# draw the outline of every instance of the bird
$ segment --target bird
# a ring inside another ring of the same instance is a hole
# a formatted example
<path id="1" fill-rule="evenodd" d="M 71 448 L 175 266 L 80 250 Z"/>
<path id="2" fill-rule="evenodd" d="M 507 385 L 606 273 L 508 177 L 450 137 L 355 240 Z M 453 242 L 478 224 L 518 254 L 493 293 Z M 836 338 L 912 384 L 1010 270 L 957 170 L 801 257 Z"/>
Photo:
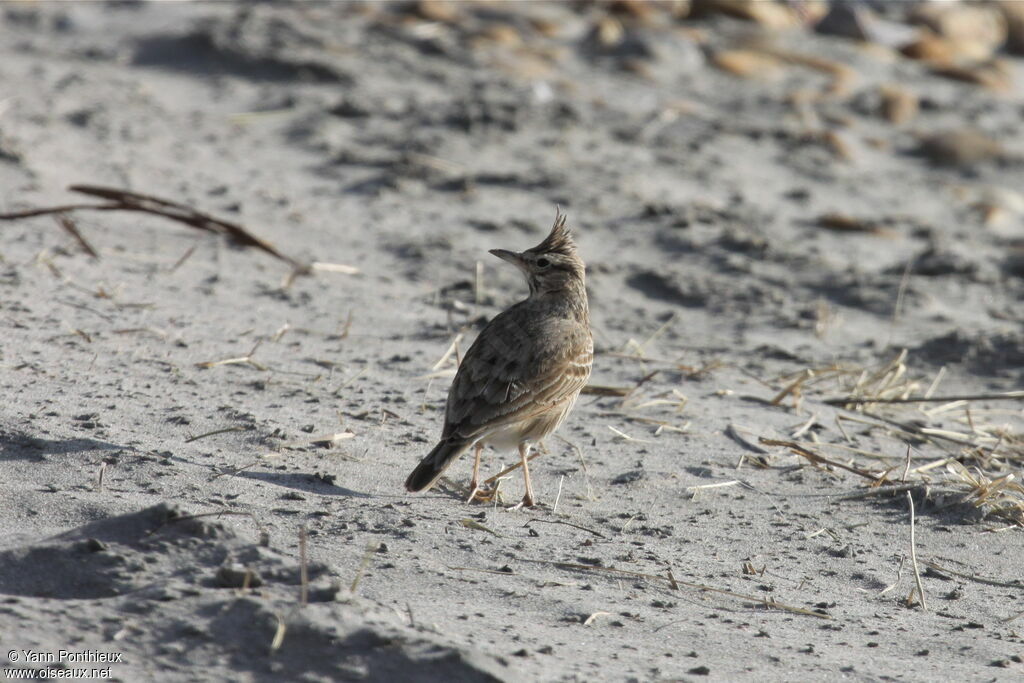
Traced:
<path id="1" fill-rule="evenodd" d="M 462 360 L 449 390 L 441 439 L 409 475 L 404 485 L 409 492 L 428 491 L 455 460 L 470 448 L 474 448 L 474 461 L 468 503 L 481 493 L 479 475 L 481 452 L 486 444 L 498 450 L 518 449 L 526 491 L 519 506 L 533 507 L 536 503 L 528 466 L 528 450 L 557 429 L 568 415 L 589 378 L 593 361 L 593 344 L 585 279 L 585 268 L 563 213 L 558 209 L 552 230 L 539 245 L 521 252 L 492 248 L 491 254 L 517 267 L 525 276 L 529 289 L 528 297 L 494 317 L 482 330 Z"/>

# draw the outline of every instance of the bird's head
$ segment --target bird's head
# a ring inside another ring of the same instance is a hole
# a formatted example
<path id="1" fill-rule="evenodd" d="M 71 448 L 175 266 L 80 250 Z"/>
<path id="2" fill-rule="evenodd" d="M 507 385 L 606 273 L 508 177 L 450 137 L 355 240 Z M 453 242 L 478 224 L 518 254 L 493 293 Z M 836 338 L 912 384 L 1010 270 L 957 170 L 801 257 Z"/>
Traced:
<path id="1" fill-rule="evenodd" d="M 550 233 L 539 245 L 522 252 L 516 252 L 500 249 L 492 249 L 490 253 L 513 264 L 524 273 L 530 288 L 531 295 L 560 291 L 584 283 L 585 266 L 578 254 L 571 234 L 566 225 L 566 216 L 559 211 L 556 215 L 555 221 Z"/>

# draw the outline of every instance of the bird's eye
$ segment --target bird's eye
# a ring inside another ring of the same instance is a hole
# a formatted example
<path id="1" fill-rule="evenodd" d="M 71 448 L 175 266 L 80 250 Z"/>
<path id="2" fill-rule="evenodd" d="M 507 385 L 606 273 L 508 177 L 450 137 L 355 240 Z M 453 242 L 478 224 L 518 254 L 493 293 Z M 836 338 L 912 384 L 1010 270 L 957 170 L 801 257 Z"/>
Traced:
<path id="1" fill-rule="evenodd" d="M 550 262 L 546 257 L 541 257 L 536 260 L 536 265 L 540 268 L 546 268 L 550 266 Z"/>

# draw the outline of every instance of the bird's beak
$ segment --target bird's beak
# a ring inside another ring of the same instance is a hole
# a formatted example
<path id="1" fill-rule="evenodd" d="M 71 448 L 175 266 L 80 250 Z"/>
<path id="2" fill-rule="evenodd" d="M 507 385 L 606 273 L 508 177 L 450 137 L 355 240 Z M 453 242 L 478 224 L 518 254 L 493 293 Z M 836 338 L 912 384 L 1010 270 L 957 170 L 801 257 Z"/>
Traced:
<path id="1" fill-rule="evenodd" d="M 501 249 L 493 249 L 488 252 L 493 255 L 514 265 L 521 270 L 525 271 L 526 267 L 525 261 L 520 254 L 512 251 Z"/>

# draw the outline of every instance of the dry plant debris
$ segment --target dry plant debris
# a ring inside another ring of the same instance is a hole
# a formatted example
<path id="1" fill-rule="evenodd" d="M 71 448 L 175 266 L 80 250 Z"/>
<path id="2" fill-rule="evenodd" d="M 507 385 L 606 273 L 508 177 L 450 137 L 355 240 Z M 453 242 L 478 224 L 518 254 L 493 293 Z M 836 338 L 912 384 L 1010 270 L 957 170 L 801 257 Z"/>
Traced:
<path id="1" fill-rule="evenodd" d="M 871 367 L 838 364 L 817 368 L 808 368 L 777 380 L 781 389 L 771 403 L 778 405 L 789 397 L 797 410 L 812 400 L 843 409 L 835 418 L 841 440 L 801 442 L 761 437 L 763 445 L 783 447 L 818 466 L 845 470 L 867 480 L 873 492 L 903 493 L 911 484 L 937 498 L 942 497 L 944 507 L 963 504 L 979 510 L 983 517 L 997 517 L 1024 528 L 1024 410 L 1002 410 L 987 406 L 1009 402 L 1024 402 L 1024 390 L 986 394 L 937 395 L 942 371 L 930 382 L 912 377 L 907 365 L 908 354 L 904 349 L 890 361 Z M 906 446 L 905 464 L 899 455 L 852 448 L 843 422 L 881 432 Z M 830 450 L 861 457 L 842 461 L 822 453 Z M 911 468 L 911 448 L 919 454 L 913 460 L 923 463 Z M 821 397 L 824 391 L 842 396 Z M 892 476 L 901 470 L 902 475 L 897 481 Z"/>

